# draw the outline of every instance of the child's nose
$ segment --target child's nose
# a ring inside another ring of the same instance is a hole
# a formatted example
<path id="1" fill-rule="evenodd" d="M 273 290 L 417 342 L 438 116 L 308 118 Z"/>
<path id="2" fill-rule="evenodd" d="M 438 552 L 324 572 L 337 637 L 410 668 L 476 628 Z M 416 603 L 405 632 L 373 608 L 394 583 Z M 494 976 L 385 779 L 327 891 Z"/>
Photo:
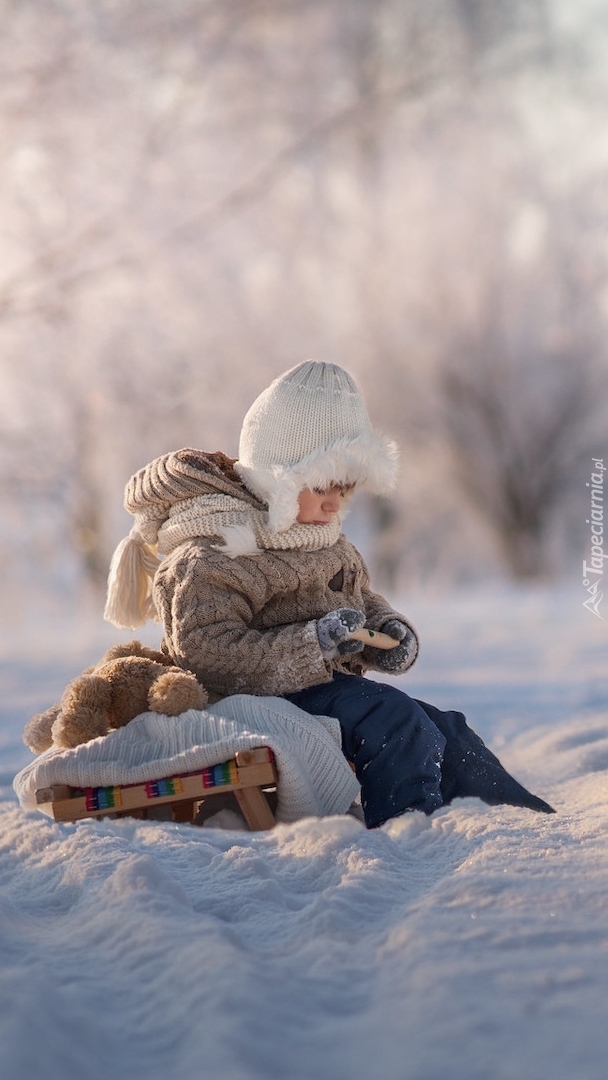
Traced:
<path id="1" fill-rule="evenodd" d="M 340 507 L 340 493 L 337 491 L 327 492 L 324 498 L 323 505 L 324 512 L 336 513 Z"/>

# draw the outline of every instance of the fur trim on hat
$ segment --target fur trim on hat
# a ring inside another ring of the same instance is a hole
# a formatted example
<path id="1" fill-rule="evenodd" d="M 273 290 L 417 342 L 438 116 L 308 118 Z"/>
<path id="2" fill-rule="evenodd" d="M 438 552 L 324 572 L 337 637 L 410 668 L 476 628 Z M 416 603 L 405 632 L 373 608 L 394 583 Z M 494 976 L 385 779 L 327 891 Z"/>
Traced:
<path id="1" fill-rule="evenodd" d="M 334 485 L 356 485 L 358 489 L 375 494 L 387 494 L 396 482 L 398 449 L 395 443 L 388 437 L 371 430 L 362 433 L 353 439 L 338 440 L 328 449 L 323 449 L 292 465 L 276 465 L 271 469 L 255 468 L 236 461 L 234 468 L 245 485 L 251 492 L 268 505 L 268 524 L 271 532 L 282 532 L 295 522 L 299 511 L 298 497 L 303 489 L 325 490 Z"/>

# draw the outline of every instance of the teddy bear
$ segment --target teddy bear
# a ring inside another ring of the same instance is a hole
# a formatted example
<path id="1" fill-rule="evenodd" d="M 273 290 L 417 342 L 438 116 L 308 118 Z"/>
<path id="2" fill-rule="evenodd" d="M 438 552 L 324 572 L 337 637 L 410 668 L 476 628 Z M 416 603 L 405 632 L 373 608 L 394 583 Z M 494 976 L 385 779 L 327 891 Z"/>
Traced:
<path id="1" fill-rule="evenodd" d="M 36 754 L 51 747 L 72 748 L 123 726 L 139 714 L 150 711 L 174 717 L 189 709 L 204 709 L 208 700 L 208 695 L 193 673 L 177 668 L 163 653 L 150 649 L 136 640 L 112 646 L 97 664 L 87 669 L 67 685 L 58 704 L 31 718 L 26 725 L 23 737 L 25 743 Z"/>

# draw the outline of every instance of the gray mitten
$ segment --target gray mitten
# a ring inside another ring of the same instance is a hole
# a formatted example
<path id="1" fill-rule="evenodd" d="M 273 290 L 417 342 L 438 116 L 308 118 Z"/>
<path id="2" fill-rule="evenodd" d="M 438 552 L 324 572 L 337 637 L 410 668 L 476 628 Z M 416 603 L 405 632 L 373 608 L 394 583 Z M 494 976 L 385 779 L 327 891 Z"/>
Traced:
<path id="1" fill-rule="evenodd" d="M 400 645 L 388 650 L 374 649 L 374 656 L 373 667 L 379 671 L 396 674 L 407 670 L 415 659 L 418 649 L 418 643 L 415 634 L 402 622 L 396 619 L 391 619 L 384 623 L 381 628 L 382 632 L 399 641 Z"/>
<path id="2" fill-rule="evenodd" d="M 327 614 L 317 621 L 317 634 L 322 655 L 325 660 L 333 660 L 340 656 L 350 655 L 363 651 L 363 643 L 349 638 L 352 633 L 365 625 L 365 615 L 359 611 L 347 608 L 341 608 Z"/>

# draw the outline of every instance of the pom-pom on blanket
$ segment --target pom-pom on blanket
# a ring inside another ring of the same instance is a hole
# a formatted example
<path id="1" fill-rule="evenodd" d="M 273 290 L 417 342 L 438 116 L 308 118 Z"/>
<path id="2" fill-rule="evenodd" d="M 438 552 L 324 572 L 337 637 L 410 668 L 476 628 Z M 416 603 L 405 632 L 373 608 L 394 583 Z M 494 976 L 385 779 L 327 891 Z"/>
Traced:
<path id="1" fill-rule="evenodd" d="M 359 785 L 341 750 L 340 728 L 337 720 L 326 717 L 314 717 L 281 698 L 238 695 L 225 699 L 204 711 L 190 710 L 177 717 L 167 717 L 153 713 L 144 713 L 122 728 L 72 749 L 50 748 L 17 774 L 12 785 L 25 810 L 37 810 L 36 791 L 54 784 L 65 784 L 72 787 L 113 786 L 143 782 L 210 767 L 232 758 L 236 751 L 267 745 L 274 751 L 278 774 L 276 819 L 280 822 L 289 823 L 305 817 L 346 813 L 358 793 Z"/>

